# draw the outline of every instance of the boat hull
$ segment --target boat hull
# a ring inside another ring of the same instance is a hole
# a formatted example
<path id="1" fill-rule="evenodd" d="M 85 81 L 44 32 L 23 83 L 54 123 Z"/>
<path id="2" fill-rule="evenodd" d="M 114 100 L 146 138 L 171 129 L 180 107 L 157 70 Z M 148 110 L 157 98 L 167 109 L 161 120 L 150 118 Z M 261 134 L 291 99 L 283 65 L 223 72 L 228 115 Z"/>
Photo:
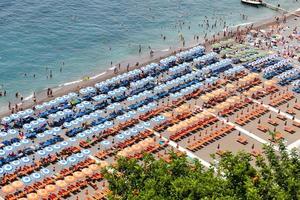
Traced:
<path id="1" fill-rule="evenodd" d="M 262 5 L 262 2 L 255 1 L 249 0 L 241 0 L 242 3 L 255 6 L 259 6 Z"/>

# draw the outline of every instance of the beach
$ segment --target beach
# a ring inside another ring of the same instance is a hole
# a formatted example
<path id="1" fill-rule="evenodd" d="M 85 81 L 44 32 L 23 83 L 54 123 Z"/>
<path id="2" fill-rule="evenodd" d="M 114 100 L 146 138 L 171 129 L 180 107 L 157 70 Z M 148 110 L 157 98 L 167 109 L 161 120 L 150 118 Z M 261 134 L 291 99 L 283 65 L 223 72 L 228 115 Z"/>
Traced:
<path id="1" fill-rule="evenodd" d="M 219 162 L 222 155 L 227 152 L 236 153 L 242 151 L 250 156 L 253 163 L 261 156 L 265 145 L 270 145 L 277 151 L 281 140 L 289 150 L 299 150 L 300 114 L 300 53 L 299 10 L 289 13 L 280 15 L 254 23 L 231 27 L 204 39 L 186 41 L 182 39 L 185 45 L 157 51 L 153 55 L 145 54 L 120 62 L 120 66 L 111 66 L 106 70 L 82 79 L 50 88 L 17 102 L 17 110 L 13 103 L 10 110 L 3 110 L 1 122 L 0 165 L 0 196 L 7 200 L 27 198 L 32 199 L 46 198 L 53 199 L 105 199 L 110 192 L 108 183 L 101 173 L 101 169 L 110 169 L 110 165 L 115 163 L 119 157 L 142 159 L 146 153 L 152 154 L 155 158 L 170 162 L 171 158 L 169 151 L 197 160 L 206 168 L 212 167 Z"/>

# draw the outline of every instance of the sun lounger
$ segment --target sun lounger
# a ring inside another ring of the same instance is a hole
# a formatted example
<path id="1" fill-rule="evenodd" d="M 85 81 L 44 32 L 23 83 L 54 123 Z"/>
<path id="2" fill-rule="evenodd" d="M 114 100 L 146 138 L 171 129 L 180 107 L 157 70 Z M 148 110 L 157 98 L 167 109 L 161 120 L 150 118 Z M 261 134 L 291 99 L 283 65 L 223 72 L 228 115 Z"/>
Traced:
<path id="1" fill-rule="evenodd" d="M 294 128 L 287 126 L 284 127 L 284 131 L 285 131 L 291 134 L 295 133 L 295 132 Z"/>
<path id="2" fill-rule="evenodd" d="M 238 136 L 237 142 L 238 142 L 244 145 L 248 144 L 248 142 L 246 138 L 242 136 L 240 136 L 239 138 Z"/>
<path id="3" fill-rule="evenodd" d="M 293 121 L 293 125 L 299 128 L 300 128 L 300 123 L 299 122 Z"/>

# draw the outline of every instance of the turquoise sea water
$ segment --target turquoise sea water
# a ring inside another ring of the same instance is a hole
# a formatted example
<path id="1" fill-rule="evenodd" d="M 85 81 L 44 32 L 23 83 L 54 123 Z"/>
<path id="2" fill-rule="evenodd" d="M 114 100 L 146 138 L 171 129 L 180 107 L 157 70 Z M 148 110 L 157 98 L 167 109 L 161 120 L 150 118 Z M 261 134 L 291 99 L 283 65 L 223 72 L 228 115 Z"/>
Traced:
<path id="1" fill-rule="evenodd" d="M 203 36 L 206 32 L 210 33 L 223 29 L 225 20 L 227 25 L 232 26 L 243 23 L 256 21 L 268 17 L 273 16 L 277 13 L 265 8 L 257 8 L 241 4 L 239 0 L 116 0 L 92 0 L 88 1 L 78 0 L 0 0 L 0 83 L 7 92 L 7 97 L 0 97 L 0 104 L 4 104 L 13 99 L 16 92 L 20 92 L 24 97 L 48 87 L 53 87 L 63 83 L 76 80 L 86 75 L 91 75 L 109 68 L 111 60 L 116 63 L 130 57 L 138 56 L 138 47 L 142 45 L 142 53 L 150 52 L 147 46 L 151 46 L 154 50 L 165 49 L 172 45 L 179 45 L 179 33 L 183 34 L 187 41 L 195 35 Z M 300 7 L 300 2 L 293 0 L 268 0 L 275 4 L 279 3 L 288 10 L 294 10 Z M 212 25 L 218 19 L 217 28 L 207 30 L 205 26 L 200 26 L 207 17 Z M 249 17 L 246 21 L 242 19 L 241 13 Z M 162 39 L 161 34 L 166 35 L 166 41 Z M 52 79 L 48 77 L 52 70 Z"/>

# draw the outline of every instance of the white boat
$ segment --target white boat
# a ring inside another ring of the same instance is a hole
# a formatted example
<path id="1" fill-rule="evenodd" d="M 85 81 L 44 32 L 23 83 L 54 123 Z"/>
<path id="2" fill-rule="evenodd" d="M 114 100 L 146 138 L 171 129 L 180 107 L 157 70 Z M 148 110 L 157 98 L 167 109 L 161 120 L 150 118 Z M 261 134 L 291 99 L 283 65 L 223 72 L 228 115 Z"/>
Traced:
<path id="1" fill-rule="evenodd" d="M 241 2 L 246 4 L 258 6 L 258 5 L 262 5 L 263 4 L 262 0 L 241 0 Z"/>

